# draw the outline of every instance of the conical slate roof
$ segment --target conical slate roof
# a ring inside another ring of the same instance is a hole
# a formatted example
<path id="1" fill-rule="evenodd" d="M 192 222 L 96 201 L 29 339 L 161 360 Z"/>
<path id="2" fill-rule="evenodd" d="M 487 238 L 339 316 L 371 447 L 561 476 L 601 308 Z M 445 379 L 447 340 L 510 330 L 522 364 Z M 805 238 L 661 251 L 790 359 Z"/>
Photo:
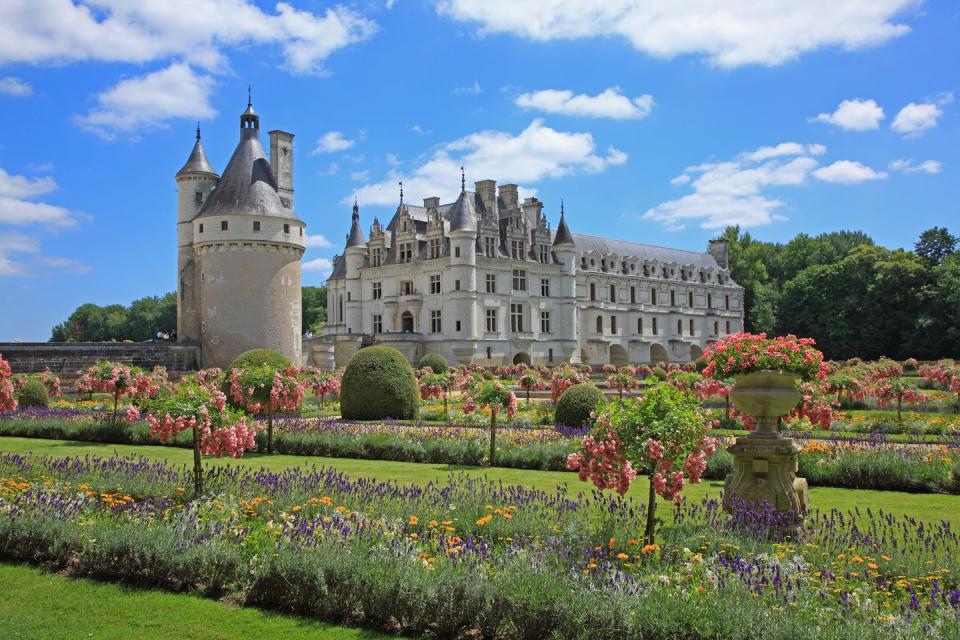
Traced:
<path id="1" fill-rule="evenodd" d="M 219 177 L 216 172 L 210 164 L 205 154 L 198 134 L 197 140 L 189 157 L 186 163 L 177 173 L 177 175 L 188 173 L 205 173 Z"/>
<path id="2" fill-rule="evenodd" d="M 268 216 L 287 218 L 299 221 L 295 213 L 282 205 L 277 190 L 277 185 L 269 162 L 259 141 L 258 129 L 249 128 L 241 130 L 241 139 L 225 169 L 219 184 L 212 192 L 197 217 L 205 217 L 229 214 Z"/>
<path id="3" fill-rule="evenodd" d="M 477 216 L 475 204 L 475 193 L 463 190 L 459 197 L 450 210 L 448 216 L 450 223 L 450 231 L 466 231 L 475 232 L 477 228 Z"/>
<path id="4" fill-rule="evenodd" d="M 553 242 L 553 246 L 564 245 L 576 245 L 572 236 L 565 221 L 565 217 L 562 212 L 561 215 Z"/>
<path id="5" fill-rule="evenodd" d="M 367 244 L 360 226 L 359 217 L 358 205 L 355 203 L 352 216 L 352 223 L 346 245 L 347 248 L 354 247 L 366 248 Z"/>

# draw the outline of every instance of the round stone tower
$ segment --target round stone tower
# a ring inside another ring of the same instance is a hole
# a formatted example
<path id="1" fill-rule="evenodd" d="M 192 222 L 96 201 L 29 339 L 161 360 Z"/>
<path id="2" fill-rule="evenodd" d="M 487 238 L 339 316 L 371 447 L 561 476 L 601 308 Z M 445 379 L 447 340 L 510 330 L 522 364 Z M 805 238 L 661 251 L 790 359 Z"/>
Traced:
<path id="1" fill-rule="evenodd" d="M 301 364 L 301 259 L 305 249 L 305 224 L 288 205 L 292 205 L 292 134 L 271 131 L 271 143 L 284 157 L 273 158 L 273 165 L 289 167 L 279 172 L 284 183 L 280 186 L 275 176 L 276 170 L 266 158 L 259 139 L 259 119 L 250 102 L 241 117 L 240 140 L 220 179 L 190 220 L 197 312 L 203 367 L 225 367 L 240 353 L 253 348 L 269 348 L 280 352 L 296 364 Z M 191 317 L 185 313 L 181 319 L 189 327 Z"/>

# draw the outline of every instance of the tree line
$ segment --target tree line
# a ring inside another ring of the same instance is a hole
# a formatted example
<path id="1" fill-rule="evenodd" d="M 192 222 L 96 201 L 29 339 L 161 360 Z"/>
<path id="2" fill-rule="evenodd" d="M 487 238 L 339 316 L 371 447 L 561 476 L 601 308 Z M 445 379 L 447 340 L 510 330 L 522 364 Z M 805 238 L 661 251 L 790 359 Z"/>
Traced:
<path id="1" fill-rule="evenodd" d="M 50 342 L 115 342 L 130 341 L 139 342 L 155 339 L 158 333 L 173 337 L 176 329 L 176 294 L 172 292 L 159 296 L 148 296 L 134 301 L 128 306 L 117 304 L 102 306 L 91 303 L 80 305 L 65 321 L 52 328 Z M 326 322 L 326 287 L 302 287 L 302 320 L 304 332 L 320 333 Z"/>
<path id="2" fill-rule="evenodd" d="M 863 232 L 843 231 L 810 236 L 801 233 L 785 244 L 759 241 L 737 227 L 728 227 L 722 234 L 730 243 L 730 266 L 733 279 L 745 289 L 745 326 L 748 331 L 813 337 L 829 359 L 859 357 L 872 360 L 879 357 L 932 359 L 960 356 L 960 256 L 957 239 L 946 228 L 934 227 L 923 232 L 914 244 L 912 251 L 879 247 Z"/>

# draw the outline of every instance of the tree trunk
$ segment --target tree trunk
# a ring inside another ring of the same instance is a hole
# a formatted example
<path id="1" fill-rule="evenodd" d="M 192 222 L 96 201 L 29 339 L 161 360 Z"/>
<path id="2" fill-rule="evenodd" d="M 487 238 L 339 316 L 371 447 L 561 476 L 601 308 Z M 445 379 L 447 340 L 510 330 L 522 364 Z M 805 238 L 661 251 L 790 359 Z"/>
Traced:
<path id="1" fill-rule="evenodd" d="M 491 409 L 490 438 L 490 456 L 489 454 L 490 467 L 495 466 L 496 438 L 496 424 L 497 414 L 495 410 Z"/>
<path id="2" fill-rule="evenodd" d="M 443 397 L 444 407 L 444 414 L 448 416 L 448 396 L 449 390 L 445 388 Z"/>
<path id="3" fill-rule="evenodd" d="M 112 422 L 112 426 L 116 427 L 117 423 L 118 405 L 120 392 L 119 390 L 114 390 L 114 401 Z"/>
<path id="4" fill-rule="evenodd" d="M 526 390 L 526 403 L 529 408 L 531 401 L 531 387 L 527 387 Z"/>
<path id="5" fill-rule="evenodd" d="M 656 494 L 652 480 L 652 476 L 648 476 L 649 484 L 648 506 L 645 533 L 644 534 L 644 544 L 654 544 L 655 524 Z"/>
<path id="6" fill-rule="evenodd" d="M 195 496 L 199 497 L 203 492 L 203 475 L 201 459 L 199 426 L 193 426 L 193 443 L 194 465 L 194 488 Z"/>
<path id="7" fill-rule="evenodd" d="M 731 407 L 730 394 L 728 393 L 724 396 L 725 402 L 725 421 L 729 424 L 731 417 L 730 415 L 731 411 Z"/>
<path id="8" fill-rule="evenodd" d="M 902 425 L 902 394 L 898 392 L 897 397 L 897 418 L 898 424 Z"/>
<path id="9" fill-rule="evenodd" d="M 272 455 L 273 451 L 272 443 L 273 425 L 273 410 L 272 405 L 268 405 L 268 425 L 267 448 L 267 453 Z"/>

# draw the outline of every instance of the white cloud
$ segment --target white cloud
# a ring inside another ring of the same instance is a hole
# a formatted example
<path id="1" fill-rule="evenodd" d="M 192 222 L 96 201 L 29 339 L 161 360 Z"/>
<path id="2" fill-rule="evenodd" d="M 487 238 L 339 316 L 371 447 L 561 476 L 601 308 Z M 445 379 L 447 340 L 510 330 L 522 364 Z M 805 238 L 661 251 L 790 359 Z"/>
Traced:
<path id="1" fill-rule="evenodd" d="M 3 94 L 20 97 L 30 96 L 33 92 L 31 85 L 19 78 L 15 77 L 2 77 L 0 80 L 0 94 Z"/>
<path id="2" fill-rule="evenodd" d="M 670 180 L 673 185 L 689 185 L 693 192 L 679 198 L 667 201 L 647 210 L 641 217 L 659 222 L 671 230 L 684 229 L 687 223 L 698 222 L 704 229 L 718 229 L 728 225 L 757 226 L 786 218 L 777 211 L 786 204 L 781 200 L 763 193 L 768 188 L 803 185 L 818 164 L 815 157 L 827 151 L 823 145 L 788 142 L 740 154 L 730 161 L 706 163 L 689 167 L 681 175 Z"/>
<path id="3" fill-rule="evenodd" d="M 912 102 L 908 104 L 900 110 L 891 125 L 892 129 L 908 137 L 918 136 L 928 129 L 935 127 L 939 118 L 944 113 L 940 107 L 953 101 L 953 93 L 947 93 L 935 102 L 916 103 Z"/>
<path id="4" fill-rule="evenodd" d="M 12 198 L 28 198 L 46 194 L 53 191 L 57 188 L 55 181 L 51 178 L 47 176 L 39 178 L 28 178 L 23 176 L 11 175 L 0 167 L 0 196 L 4 196 Z"/>
<path id="5" fill-rule="evenodd" d="M 429 131 L 429 130 L 424 129 L 421 125 L 417 124 L 412 125 L 410 130 L 419 135 L 423 135 L 430 132 Z"/>
<path id="6" fill-rule="evenodd" d="M 50 193 L 58 187 L 51 177 L 31 178 L 9 174 L 0 167 L 0 223 L 21 226 L 36 224 L 58 227 L 72 226 L 77 223 L 78 214 L 61 207 L 40 202 L 34 202 L 30 199 Z"/>
<path id="7" fill-rule="evenodd" d="M 319 175 L 324 176 L 329 176 L 336 175 L 339 170 L 339 164 L 335 162 L 330 163 L 326 169 L 319 172 Z"/>
<path id="8" fill-rule="evenodd" d="M 31 262 L 24 262 L 14 258 L 14 254 L 20 254 L 27 253 L 34 254 L 40 251 L 40 247 L 35 238 L 18 233 L 5 231 L 0 237 L 0 277 L 19 276 L 31 276 L 36 275 L 37 267 L 67 270 L 75 274 L 83 274 L 90 271 L 90 267 L 78 261 L 66 258 L 43 256 L 35 256 Z"/>
<path id="9" fill-rule="evenodd" d="M 888 178 L 888 174 L 877 171 L 856 161 L 840 160 L 812 172 L 816 178 L 825 182 L 843 184 L 857 184 L 862 182 Z"/>
<path id="10" fill-rule="evenodd" d="M 305 238 L 305 246 L 308 248 L 328 248 L 332 247 L 332 243 L 322 235 L 308 235 Z"/>
<path id="11" fill-rule="evenodd" d="M 344 138 L 343 133 L 339 131 L 329 131 L 319 138 L 318 142 L 311 155 L 327 153 L 333 153 L 345 150 L 354 146 L 356 140 Z"/>
<path id="12" fill-rule="evenodd" d="M 210 76 L 196 75 L 187 63 L 174 63 L 164 69 L 125 80 L 97 96 L 98 106 L 85 115 L 76 117 L 77 124 L 109 140 L 116 139 L 121 133 L 136 137 L 137 130 L 163 128 L 167 120 L 176 118 L 205 119 L 212 117 L 217 113 L 210 103 L 210 95 L 214 82 Z"/>
<path id="13" fill-rule="evenodd" d="M 474 81 L 471 85 L 465 86 L 457 87 L 452 90 L 455 95 L 474 95 L 482 93 L 482 89 L 478 81 Z"/>
<path id="14" fill-rule="evenodd" d="M 303 271 L 318 272 L 321 277 L 327 277 L 331 272 L 333 267 L 331 260 L 324 258 L 318 258 L 304 262 L 301 267 Z"/>
<path id="15" fill-rule="evenodd" d="M 419 166 L 402 175 L 394 168 L 383 181 L 362 186 L 356 193 L 362 204 L 394 205 L 398 199 L 397 181 L 403 179 L 407 201 L 415 201 L 424 197 L 438 196 L 447 201 L 454 199 L 460 190 L 460 166 L 466 167 L 468 174 L 476 179 L 494 178 L 500 181 L 526 183 L 580 173 L 591 173 L 604 170 L 608 165 L 624 164 L 628 155 L 610 146 L 605 157 L 598 156 L 595 142 L 591 134 L 558 131 L 544 125 L 540 119 L 534 119 L 529 126 L 518 134 L 491 130 L 478 132 L 438 146 Z M 343 199 L 344 204 L 352 204 L 352 196 Z"/>
<path id="16" fill-rule="evenodd" d="M 872 99 L 852 99 L 850 100 L 843 100 L 833 113 L 821 113 L 812 120 L 819 122 L 823 122 L 837 126 L 845 130 L 854 131 L 878 130 L 880 121 L 885 117 L 883 109 Z"/>
<path id="17" fill-rule="evenodd" d="M 888 168 L 893 171 L 909 174 L 924 172 L 931 175 L 940 173 L 942 166 L 940 162 L 935 160 L 927 160 L 918 164 L 912 159 L 896 159 L 889 163 Z"/>
<path id="18" fill-rule="evenodd" d="M 853 50 L 880 44 L 908 32 L 910 27 L 893 21 L 898 14 L 918 4 L 918 0 L 819 0 L 771 0 L 761 3 L 750 0 L 728 0 L 724 2 L 641 0 L 597 0 L 522 2 L 515 0 L 437 0 L 437 11 L 456 20 L 478 24 L 481 34 L 508 33 L 536 41 L 566 40 L 615 36 L 625 38 L 638 50 L 653 56 L 666 58 L 686 54 L 704 55 L 714 65 L 730 68 L 748 64 L 778 65 L 825 46 Z"/>
<path id="19" fill-rule="evenodd" d="M 82 275 L 90 272 L 93 269 L 88 265 L 80 261 L 69 258 L 57 257 L 38 257 L 34 259 L 34 263 L 40 266 L 45 267 L 52 268 L 68 272 L 75 275 Z"/>
<path id="20" fill-rule="evenodd" d="M 0 63 L 37 62 L 55 63 L 85 60 L 142 63 L 175 57 L 211 69 L 225 66 L 224 48 L 271 44 L 280 46 L 287 69 L 297 73 L 320 72 L 324 60 L 336 50 L 368 38 L 376 32 L 377 25 L 344 6 L 337 6 L 319 14 L 299 10 L 284 1 L 276 4 L 276 13 L 267 14 L 250 0 L 35 0 L 5 0 L 0 6 Z"/>
<path id="21" fill-rule="evenodd" d="M 598 95 L 576 94 L 569 90 L 559 90 L 551 89 L 521 94 L 515 99 L 515 104 L 526 109 L 534 109 L 548 113 L 595 118 L 624 119 L 640 119 L 649 115 L 655 103 L 652 96 L 645 94 L 632 99 L 622 94 L 619 87 L 609 87 Z"/>
<path id="22" fill-rule="evenodd" d="M 370 170 L 362 170 L 360 171 L 355 171 L 350 173 L 350 179 L 354 181 L 360 182 L 367 181 L 370 175 Z"/>

